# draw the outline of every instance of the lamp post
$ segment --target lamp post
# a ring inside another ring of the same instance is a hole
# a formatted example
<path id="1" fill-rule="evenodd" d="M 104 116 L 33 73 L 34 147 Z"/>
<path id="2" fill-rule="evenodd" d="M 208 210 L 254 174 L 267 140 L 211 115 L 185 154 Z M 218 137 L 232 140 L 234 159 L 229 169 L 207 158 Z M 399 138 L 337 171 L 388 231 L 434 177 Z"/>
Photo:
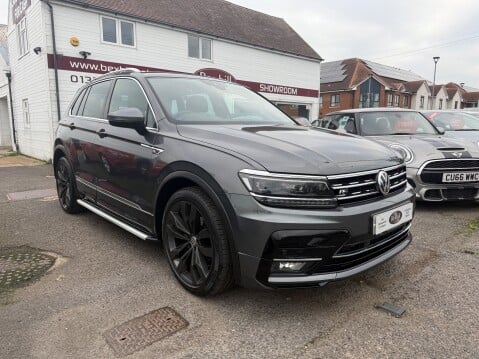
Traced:
<path id="1" fill-rule="evenodd" d="M 438 62 L 440 58 L 439 56 L 435 56 L 433 57 L 434 63 L 434 75 L 433 79 L 432 96 L 432 102 L 431 109 L 434 109 L 435 99 L 435 86 L 436 72 L 437 62 Z"/>

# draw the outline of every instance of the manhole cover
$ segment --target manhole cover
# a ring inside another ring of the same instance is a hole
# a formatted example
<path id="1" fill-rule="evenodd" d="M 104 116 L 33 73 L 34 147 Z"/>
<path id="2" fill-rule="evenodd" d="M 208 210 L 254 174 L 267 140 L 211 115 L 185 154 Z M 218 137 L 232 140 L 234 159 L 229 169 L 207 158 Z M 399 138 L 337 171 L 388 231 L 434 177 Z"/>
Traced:
<path id="1" fill-rule="evenodd" d="M 118 356 L 125 356 L 131 354 L 148 346 L 159 340 L 164 338 L 188 326 L 188 322 L 172 309 L 168 307 L 164 307 L 137 318 L 131 320 L 109 330 L 103 334 L 107 342 Z"/>
<path id="2" fill-rule="evenodd" d="M 23 286 L 45 274 L 55 263 L 55 258 L 36 249 L 24 246 L 20 247 L 12 247 L 0 248 L 0 293 L 18 287 Z"/>

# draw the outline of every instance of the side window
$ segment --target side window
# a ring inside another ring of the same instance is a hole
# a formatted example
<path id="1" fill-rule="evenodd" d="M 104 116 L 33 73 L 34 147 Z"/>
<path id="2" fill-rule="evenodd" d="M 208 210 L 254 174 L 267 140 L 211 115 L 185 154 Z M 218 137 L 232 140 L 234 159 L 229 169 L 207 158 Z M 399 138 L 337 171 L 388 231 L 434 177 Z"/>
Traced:
<path id="1" fill-rule="evenodd" d="M 85 94 L 87 91 L 87 89 L 84 89 L 77 98 L 77 99 L 71 110 L 71 115 L 75 116 L 77 115 Z"/>
<path id="2" fill-rule="evenodd" d="M 104 119 L 104 112 L 105 106 L 111 83 L 111 81 L 106 81 L 90 86 L 90 91 L 86 100 L 83 111 L 83 116 L 86 117 Z"/>
<path id="3" fill-rule="evenodd" d="M 149 107 L 146 97 L 141 88 L 134 80 L 126 79 L 118 79 L 115 84 L 108 113 L 109 113 L 126 108 L 137 108 L 145 115 L 146 127 L 157 128 L 152 111 Z"/>

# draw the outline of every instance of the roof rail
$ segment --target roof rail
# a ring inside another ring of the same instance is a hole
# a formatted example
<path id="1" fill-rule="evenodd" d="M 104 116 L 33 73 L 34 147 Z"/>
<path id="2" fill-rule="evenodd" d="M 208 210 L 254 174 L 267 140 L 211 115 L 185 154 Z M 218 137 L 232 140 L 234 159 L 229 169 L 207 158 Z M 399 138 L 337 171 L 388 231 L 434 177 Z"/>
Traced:
<path id="1" fill-rule="evenodd" d="M 105 75 L 123 74 L 129 74 L 135 72 L 141 72 L 139 69 L 130 67 L 132 68 L 123 68 L 118 70 L 114 70 L 107 73 Z"/>

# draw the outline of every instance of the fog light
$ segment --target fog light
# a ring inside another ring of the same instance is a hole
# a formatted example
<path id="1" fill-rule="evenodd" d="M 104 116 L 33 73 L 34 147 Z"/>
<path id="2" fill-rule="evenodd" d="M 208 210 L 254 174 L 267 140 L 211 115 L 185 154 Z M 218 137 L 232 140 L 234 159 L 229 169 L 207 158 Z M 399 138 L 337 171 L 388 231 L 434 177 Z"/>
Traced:
<path id="1" fill-rule="evenodd" d="M 295 272 L 299 271 L 305 266 L 306 262 L 277 262 L 277 267 L 279 271 L 288 272 Z"/>

